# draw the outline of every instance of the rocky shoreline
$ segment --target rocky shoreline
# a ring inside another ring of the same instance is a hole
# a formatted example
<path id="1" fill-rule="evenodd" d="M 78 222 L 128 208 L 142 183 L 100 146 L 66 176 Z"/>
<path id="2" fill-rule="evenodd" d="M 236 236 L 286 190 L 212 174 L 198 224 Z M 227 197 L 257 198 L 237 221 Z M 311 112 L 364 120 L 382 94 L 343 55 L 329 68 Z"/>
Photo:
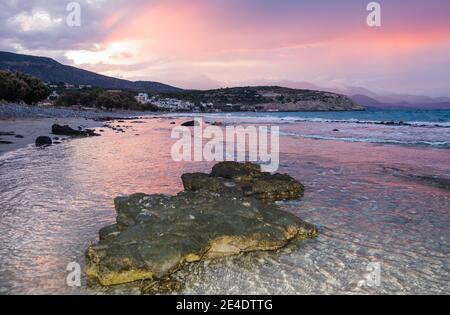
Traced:
<path id="1" fill-rule="evenodd" d="M 186 264 L 253 251 L 268 251 L 282 248 L 295 239 L 303 239 L 316 237 L 318 232 L 316 227 L 287 212 L 282 211 L 274 201 L 290 199 L 298 199 L 303 191 L 303 186 L 288 175 L 262 173 L 259 166 L 251 163 L 224 162 L 216 165 L 211 174 L 185 174 L 183 178 L 186 190 L 175 196 L 138 194 L 114 199 L 117 213 L 117 223 L 99 230 L 99 243 L 88 248 L 86 255 L 86 273 L 89 279 L 106 286 L 136 282 L 141 286 L 141 292 L 145 294 L 162 293 L 169 291 L 178 291 L 183 285 L 172 279 L 171 275 Z M 215 182 L 213 190 L 209 181 L 202 181 L 207 177 Z M 192 185 L 196 177 L 201 175 L 202 180 Z"/>
<path id="2" fill-rule="evenodd" d="M 18 104 L 0 103 L 0 120 L 38 118 L 61 118 L 103 120 L 107 120 L 111 118 L 117 119 L 142 116 L 149 113 L 135 111 L 112 111 L 114 112 L 97 110 L 77 110 L 64 108 L 48 107 L 41 107 Z"/>
<path id="3" fill-rule="evenodd" d="M 63 139 L 54 136 L 88 136 L 99 135 L 94 132 L 94 128 L 109 128 L 119 132 L 125 132 L 125 126 L 119 127 L 115 126 L 115 122 L 122 121 L 138 121 L 145 115 L 149 114 L 145 112 L 121 111 L 108 112 L 100 111 L 74 110 L 70 109 L 49 107 L 49 108 L 15 104 L 10 104 L 0 103 L 0 154 L 18 149 L 33 144 L 40 146 L 46 146 L 52 144 L 59 144 Z M 52 126 L 58 126 L 63 127 L 66 129 L 53 130 Z"/>

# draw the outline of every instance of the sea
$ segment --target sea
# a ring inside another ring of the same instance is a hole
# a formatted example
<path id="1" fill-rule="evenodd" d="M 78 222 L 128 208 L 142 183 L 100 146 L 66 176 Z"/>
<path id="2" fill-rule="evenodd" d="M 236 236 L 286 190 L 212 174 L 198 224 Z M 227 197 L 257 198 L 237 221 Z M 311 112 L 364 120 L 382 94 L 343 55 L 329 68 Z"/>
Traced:
<path id="1" fill-rule="evenodd" d="M 190 264 L 174 275 L 184 283 L 183 294 L 450 294 L 450 111 L 418 111 L 383 111 L 299 113 L 220 113 L 199 115 L 207 122 L 222 122 L 223 126 L 240 124 L 275 125 L 280 127 L 280 172 L 289 174 L 306 185 L 305 196 L 300 200 L 279 203 L 280 207 L 317 226 L 321 234 L 315 239 L 294 242 L 285 248 L 274 252 L 257 252 L 216 260 Z M 0 155 L 0 294 L 84 294 L 137 294 L 135 286 L 129 285 L 106 288 L 91 284 L 82 276 L 81 287 L 68 286 L 68 264 L 77 263 L 84 267 L 85 251 L 90 244 L 97 242 L 99 229 L 116 221 L 113 198 L 138 192 L 175 194 L 183 189 L 180 177 L 185 172 L 209 172 L 214 162 L 176 162 L 171 157 L 171 129 L 200 114 L 170 113 L 162 115 L 144 117 L 141 124 L 113 122 L 125 128 L 125 134 L 108 129 L 99 137 L 71 140 L 43 149 L 30 146 Z"/>

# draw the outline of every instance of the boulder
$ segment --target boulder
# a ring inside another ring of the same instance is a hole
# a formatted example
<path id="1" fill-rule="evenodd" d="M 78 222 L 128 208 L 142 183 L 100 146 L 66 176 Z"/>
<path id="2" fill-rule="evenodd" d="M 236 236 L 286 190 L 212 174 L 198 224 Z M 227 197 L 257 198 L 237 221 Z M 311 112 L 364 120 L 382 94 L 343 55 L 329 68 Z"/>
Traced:
<path id="1" fill-rule="evenodd" d="M 127 197 L 115 198 L 115 206 L 117 213 L 117 223 L 100 230 L 100 242 L 87 250 L 86 273 L 89 278 L 97 279 L 102 285 L 113 285 L 143 280 L 164 280 L 185 264 L 201 260 L 234 255 L 245 252 L 261 250 L 275 250 L 284 246 L 294 239 L 303 239 L 317 236 L 316 227 L 303 221 L 292 214 L 280 210 L 276 204 L 263 202 L 251 197 L 232 197 L 226 194 L 214 194 L 204 191 L 197 192 L 182 192 L 175 196 L 135 194 Z M 152 291 L 155 285 L 151 283 L 145 291 Z M 168 287 L 177 286 L 169 282 Z"/>
<path id="2" fill-rule="evenodd" d="M 99 134 L 96 134 L 94 130 L 89 129 L 81 130 L 76 130 L 67 125 L 62 126 L 55 123 L 52 127 L 52 133 L 55 135 L 59 135 L 75 137 L 82 137 L 99 136 Z"/>
<path id="3" fill-rule="evenodd" d="M 219 193 L 229 193 L 240 196 L 252 196 L 258 199 L 273 201 L 296 199 L 300 198 L 304 192 L 304 186 L 289 175 L 285 174 L 273 174 L 262 172 L 260 166 L 252 163 L 222 162 L 213 167 L 211 174 L 196 173 L 190 174 L 183 174 L 182 179 L 185 191 L 197 191 L 201 190 Z"/>
<path id="4" fill-rule="evenodd" d="M 191 127 L 195 126 L 199 126 L 199 122 L 194 120 L 190 121 L 189 121 L 182 124 L 181 126 Z"/>
<path id="5" fill-rule="evenodd" d="M 50 137 L 46 136 L 40 136 L 36 139 L 35 144 L 35 145 L 39 147 L 44 146 L 48 146 L 52 145 L 52 139 Z"/>

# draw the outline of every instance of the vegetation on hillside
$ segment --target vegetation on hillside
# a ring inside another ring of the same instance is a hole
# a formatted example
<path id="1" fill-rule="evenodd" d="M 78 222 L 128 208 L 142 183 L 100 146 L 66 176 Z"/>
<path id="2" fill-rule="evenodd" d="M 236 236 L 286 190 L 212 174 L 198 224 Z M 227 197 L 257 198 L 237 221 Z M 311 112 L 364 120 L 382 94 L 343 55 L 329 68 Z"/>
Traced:
<path id="1" fill-rule="evenodd" d="M 79 105 L 89 107 L 93 107 L 104 108 L 110 110 L 114 109 L 151 110 L 157 110 L 152 104 L 139 104 L 134 97 L 134 93 L 129 91 L 110 91 L 98 88 L 92 88 L 90 89 L 86 88 L 84 89 L 68 89 L 63 91 L 57 100 L 55 105 L 60 106 L 68 106 Z"/>

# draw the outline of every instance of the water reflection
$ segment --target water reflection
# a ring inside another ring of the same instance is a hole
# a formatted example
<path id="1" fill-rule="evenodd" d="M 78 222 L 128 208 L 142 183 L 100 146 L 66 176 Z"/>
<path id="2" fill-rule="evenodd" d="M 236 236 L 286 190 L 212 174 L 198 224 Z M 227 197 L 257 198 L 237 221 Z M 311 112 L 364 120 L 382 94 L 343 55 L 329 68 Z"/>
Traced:
<path id="1" fill-rule="evenodd" d="M 304 200 L 283 205 L 286 209 L 319 226 L 322 233 L 318 239 L 299 243 L 275 253 L 258 253 L 191 265 L 176 275 L 186 282 L 185 293 L 289 294 L 308 293 L 449 293 L 450 197 L 448 191 L 425 183 L 400 177 L 385 167 L 403 169 L 410 173 L 449 176 L 449 151 L 440 149 L 376 145 L 370 144 L 311 140 L 285 136 L 281 142 L 281 172 L 288 172 L 306 184 L 307 190 Z M 170 121 L 163 119 L 148 119 L 145 124 L 136 124 L 123 135 L 107 131 L 102 137 L 75 140 L 43 150 L 30 147 L 0 156 L 0 293 L 70 293 L 75 291 L 65 285 L 66 265 L 73 261 L 84 263 L 84 252 L 90 243 L 95 242 L 100 228 L 115 221 L 113 197 L 137 192 L 174 194 L 182 189 L 180 174 L 195 171 L 208 171 L 212 164 L 204 163 L 174 163 L 170 157 Z M 366 264 L 378 260 L 382 267 L 382 286 L 378 288 L 358 288 L 357 283 L 364 278 Z M 74 292 L 97 293 L 105 290 L 88 290 L 84 286 Z M 290 125 L 281 128 L 305 128 Z M 116 289 L 132 292 L 127 287 Z"/>

